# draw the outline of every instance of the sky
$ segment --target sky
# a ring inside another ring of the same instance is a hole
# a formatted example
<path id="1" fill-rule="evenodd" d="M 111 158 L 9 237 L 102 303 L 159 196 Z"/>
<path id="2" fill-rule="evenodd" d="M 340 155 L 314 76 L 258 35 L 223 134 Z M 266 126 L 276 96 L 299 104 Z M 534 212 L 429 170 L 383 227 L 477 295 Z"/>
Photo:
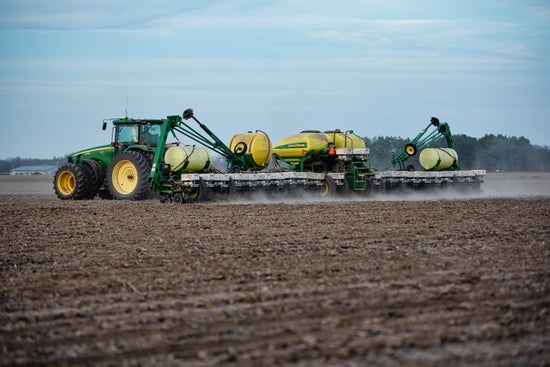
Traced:
<path id="1" fill-rule="evenodd" d="M 303 130 L 353 130 L 362 137 L 395 136 L 412 139 L 436 117 L 450 125 L 452 133 L 480 137 L 489 134 L 527 137 L 533 145 L 550 146 L 550 0 L 387 0 L 195 0 L 116 0 L 0 0 L 0 106 L 2 113 L 0 140 L 0 159 L 60 157 L 78 150 L 111 142 L 111 130 L 101 131 L 102 119 L 127 116 L 135 118 L 161 118 L 193 108 L 196 116 L 225 142 L 234 134 L 258 130 L 266 131 L 273 142 Z"/>

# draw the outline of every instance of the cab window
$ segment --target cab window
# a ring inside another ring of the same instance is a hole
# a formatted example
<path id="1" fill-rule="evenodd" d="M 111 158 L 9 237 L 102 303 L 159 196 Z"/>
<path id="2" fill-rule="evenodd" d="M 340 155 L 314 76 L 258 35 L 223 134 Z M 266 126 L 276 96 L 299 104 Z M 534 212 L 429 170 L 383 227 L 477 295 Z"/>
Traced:
<path id="1" fill-rule="evenodd" d="M 160 134 L 160 130 L 161 125 L 157 124 L 147 124 L 145 125 L 141 125 L 140 129 L 141 131 L 141 142 L 146 145 L 153 146 L 157 146 L 158 139 Z"/>
<path id="2" fill-rule="evenodd" d="M 116 140 L 121 143 L 130 144 L 137 144 L 138 142 L 138 126 L 136 125 L 118 125 L 117 128 L 117 135 Z"/>

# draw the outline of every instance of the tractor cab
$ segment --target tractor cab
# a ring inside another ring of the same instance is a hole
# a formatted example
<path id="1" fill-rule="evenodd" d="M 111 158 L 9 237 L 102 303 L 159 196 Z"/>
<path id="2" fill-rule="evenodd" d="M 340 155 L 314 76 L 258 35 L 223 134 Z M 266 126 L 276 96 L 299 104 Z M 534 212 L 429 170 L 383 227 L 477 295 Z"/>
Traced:
<path id="1" fill-rule="evenodd" d="M 147 150 L 153 150 L 157 146 L 161 131 L 162 120 L 137 120 L 125 118 L 121 119 L 112 120 L 114 125 L 113 130 L 112 143 L 115 148 L 121 149 L 119 148 L 125 149 L 132 146 L 141 146 Z"/>

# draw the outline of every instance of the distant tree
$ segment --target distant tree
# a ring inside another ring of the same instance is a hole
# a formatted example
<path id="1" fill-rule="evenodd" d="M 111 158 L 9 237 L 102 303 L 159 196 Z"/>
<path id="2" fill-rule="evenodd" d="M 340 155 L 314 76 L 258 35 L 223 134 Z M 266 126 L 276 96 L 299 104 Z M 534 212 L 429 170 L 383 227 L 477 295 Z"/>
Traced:
<path id="1" fill-rule="evenodd" d="M 410 140 L 399 137 L 385 137 L 379 136 L 371 139 L 367 138 L 364 138 L 366 144 L 370 151 L 370 163 L 371 167 L 381 170 L 392 169 L 397 169 L 399 166 L 391 166 L 392 159 L 400 154 L 403 150 L 406 144 L 410 143 Z M 406 164 L 415 166 L 419 169 L 418 156 L 413 156 L 408 159 Z"/>
<path id="2" fill-rule="evenodd" d="M 466 135 L 455 135 L 453 139 L 457 153 L 459 152 L 459 163 L 461 168 L 466 170 L 471 169 L 483 169 L 479 164 L 477 155 L 478 145 L 478 141 L 476 138 L 470 137 Z"/>

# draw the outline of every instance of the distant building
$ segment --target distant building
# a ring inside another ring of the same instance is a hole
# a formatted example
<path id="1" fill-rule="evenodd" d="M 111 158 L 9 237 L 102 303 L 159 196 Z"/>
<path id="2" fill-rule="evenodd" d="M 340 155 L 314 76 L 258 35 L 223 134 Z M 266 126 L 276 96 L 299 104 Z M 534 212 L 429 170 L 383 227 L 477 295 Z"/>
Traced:
<path id="1" fill-rule="evenodd" d="M 10 175 L 54 175 L 58 167 L 56 166 L 21 166 L 16 168 L 15 168 L 10 171 Z"/>

